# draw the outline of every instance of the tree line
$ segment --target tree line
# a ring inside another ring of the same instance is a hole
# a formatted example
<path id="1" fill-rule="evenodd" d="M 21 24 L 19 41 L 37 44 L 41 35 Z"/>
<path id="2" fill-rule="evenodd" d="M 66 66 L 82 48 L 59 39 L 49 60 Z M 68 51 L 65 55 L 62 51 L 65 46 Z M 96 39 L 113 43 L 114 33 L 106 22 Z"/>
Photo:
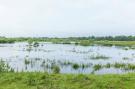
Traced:
<path id="1" fill-rule="evenodd" d="M 111 41 L 135 41 L 135 36 L 100 36 L 102 37 L 94 36 L 90 36 L 88 37 L 72 37 L 64 38 L 52 37 L 54 38 L 50 37 L 52 38 L 46 37 L 18 37 L 14 38 L 0 37 L 0 43 L 12 43 L 16 41 L 20 42 L 21 41 L 51 41 L 49 42 L 54 41 L 71 41 L 86 40 L 100 41 L 104 40 Z"/>

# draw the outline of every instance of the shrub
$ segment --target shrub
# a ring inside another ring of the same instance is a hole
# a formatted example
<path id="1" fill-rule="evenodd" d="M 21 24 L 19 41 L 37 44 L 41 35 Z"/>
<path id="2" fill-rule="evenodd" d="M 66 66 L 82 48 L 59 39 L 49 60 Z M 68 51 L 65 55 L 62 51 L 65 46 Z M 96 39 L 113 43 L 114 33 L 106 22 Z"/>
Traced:
<path id="1" fill-rule="evenodd" d="M 74 64 L 73 63 L 72 68 L 76 70 L 77 69 L 80 67 L 79 64 Z"/>
<path id="2" fill-rule="evenodd" d="M 53 65 L 52 70 L 53 68 L 53 73 L 57 74 L 60 73 L 60 67 L 56 65 Z"/>

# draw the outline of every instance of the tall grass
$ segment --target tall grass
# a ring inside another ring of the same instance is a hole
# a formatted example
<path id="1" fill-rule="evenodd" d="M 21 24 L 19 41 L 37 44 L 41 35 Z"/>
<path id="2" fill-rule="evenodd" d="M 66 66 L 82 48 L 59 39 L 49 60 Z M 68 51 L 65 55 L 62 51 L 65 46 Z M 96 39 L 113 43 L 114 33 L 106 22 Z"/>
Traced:
<path id="1" fill-rule="evenodd" d="M 0 60 L 0 73 L 7 72 L 14 72 L 14 69 L 10 68 L 10 66 L 4 62 L 5 61 Z"/>

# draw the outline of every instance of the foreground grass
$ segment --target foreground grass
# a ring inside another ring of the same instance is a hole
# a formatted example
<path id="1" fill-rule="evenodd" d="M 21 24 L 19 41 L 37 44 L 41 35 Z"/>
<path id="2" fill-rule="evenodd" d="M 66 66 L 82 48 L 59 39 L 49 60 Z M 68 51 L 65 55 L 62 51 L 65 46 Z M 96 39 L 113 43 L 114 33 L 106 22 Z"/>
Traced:
<path id="1" fill-rule="evenodd" d="M 38 73 L 1 73 L 0 76 L 0 89 L 135 89 L 135 74 L 131 74 L 117 75 L 85 75 L 79 74 L 81 75 L 63 74 L 56 74 Z"/>

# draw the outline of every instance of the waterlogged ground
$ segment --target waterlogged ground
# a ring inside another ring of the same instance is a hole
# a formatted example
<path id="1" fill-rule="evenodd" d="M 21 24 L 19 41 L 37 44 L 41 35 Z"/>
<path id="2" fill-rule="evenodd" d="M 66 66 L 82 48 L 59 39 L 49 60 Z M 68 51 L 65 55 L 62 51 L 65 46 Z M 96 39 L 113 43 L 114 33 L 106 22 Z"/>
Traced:
<path id="1" fill-rule="evenodd" d="M 135 68 L 135 50 L 126 48 L 127 47 L 119 47 L 111 46 L 113 47 L 101 46 L 81 46 L 72 44 L 66 45 L 68 44 L 58 44 L 44 43 L 40 43 L 38 47 L 31 46 L 27 43 L 16 43 L 12 44 L 0 44 L 0 57 L 2 61 L 4 61 L 9 64 L 9 66 L 15 70 L 16 71 L 43 71 L 52 72 L 54 66 L 58 66 L 60 68 L 60 72 L 63 73 L 88 73 L 103 74 L 114 73 L 118 74 L 121 73 L 134 72 Z"/>

